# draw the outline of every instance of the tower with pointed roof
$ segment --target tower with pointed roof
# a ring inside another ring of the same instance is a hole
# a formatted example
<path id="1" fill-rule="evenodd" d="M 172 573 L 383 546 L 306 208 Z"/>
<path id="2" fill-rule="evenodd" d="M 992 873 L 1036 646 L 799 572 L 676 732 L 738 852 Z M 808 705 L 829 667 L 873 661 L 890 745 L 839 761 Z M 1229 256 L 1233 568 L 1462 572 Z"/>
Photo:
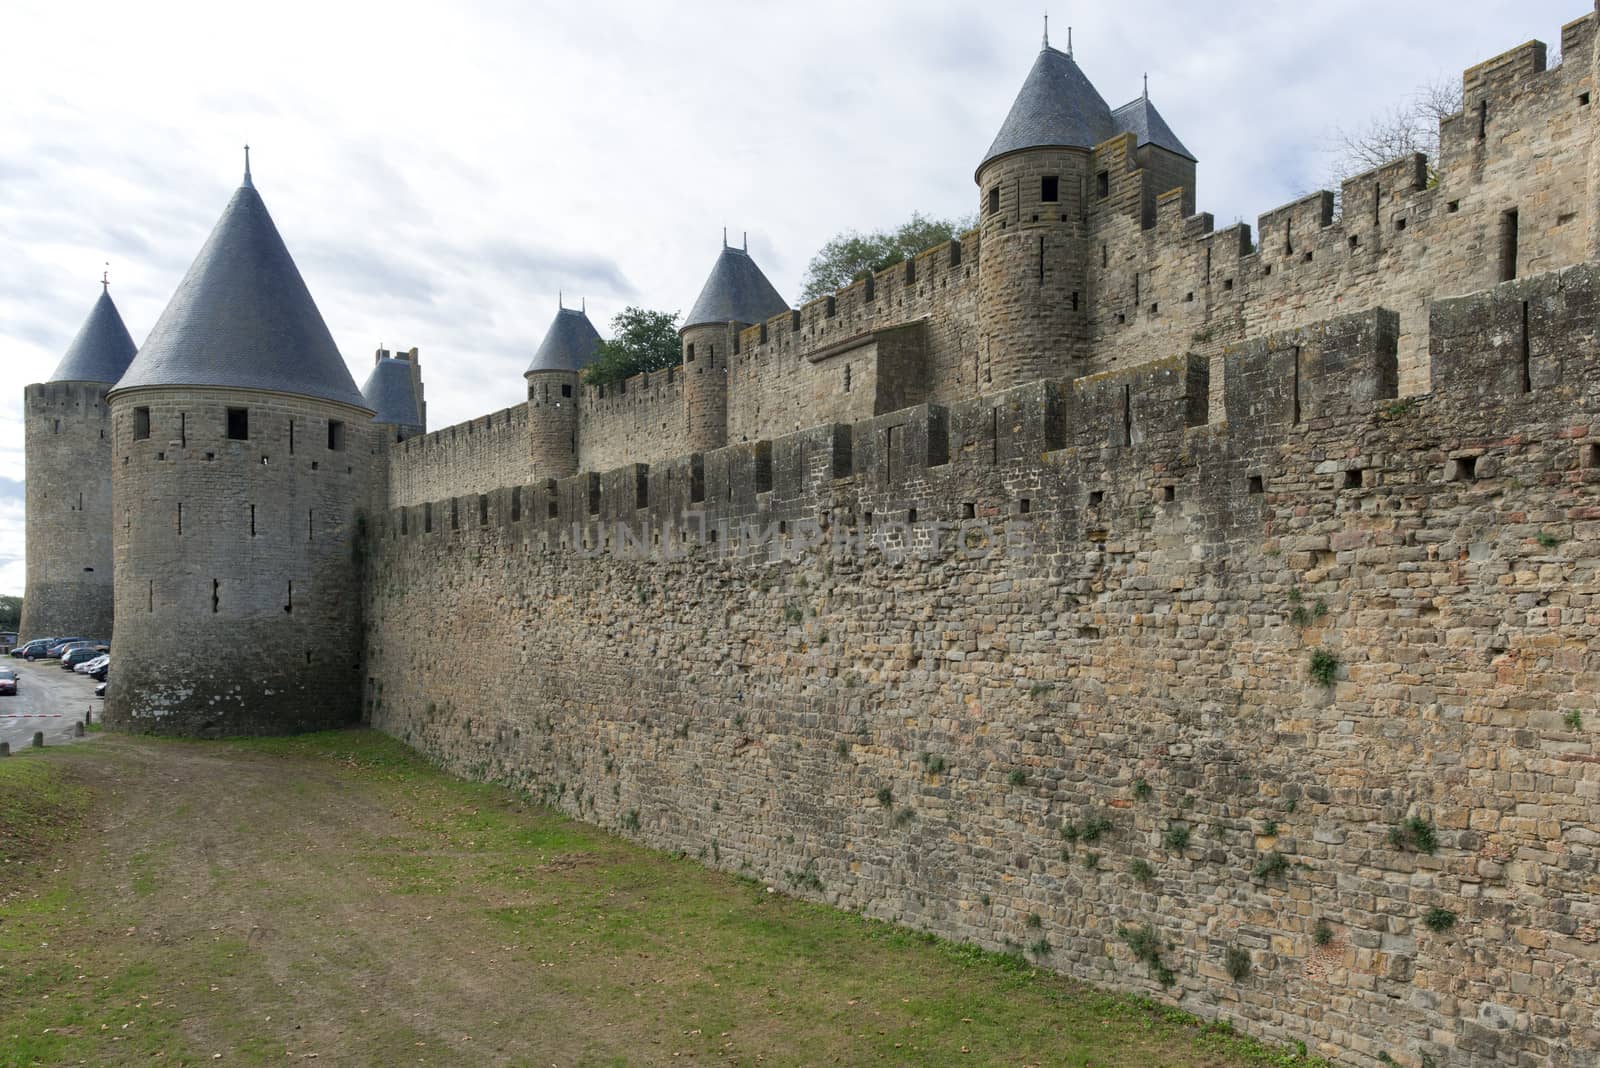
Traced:
<path id="1" fill-rule="evenodd" d="M 1106 210 L 1137 214 L 1150 224 L 1157 193 L 1182 186 L 1188 211 L 1193 211 L 1194 160 L 1152 105 L 1147 94 L 1113 111 L 1076 63 L 1070 43 L 1064 52 L 1051 46 L 1047 37 L 997 135 L 977 169 L 981 237 L 979 291 L 981 342 L 979 388 L 1005 387 L 1043 378 L 1074 374 L 1074 363 L 1090 356 L 1090 312 L 1096 280 L 1092 232 L 1095 219 Z M 1118 136 L 1132 137 L 1131 165 L 1152 172 L 1135 204 L 1119 203 L 1124 184 L 1096 165 L 1096 147 Z"/>
<path id="2" fill-rule="evenodd" d="M 426 412 L 418 350 L 414 347 L 408 351 L 392 353 L 386 349 L 378 349 L 375 354 L 374 367 L 360 390 L 366 405 L 373 410 L 375 433 L 385 444 L 403 441 L 426 432 Z"/>
<path id="3" fill-rule="evenodd" d="M 106 394 L 134 358 L 135 347 L 105 284 L 90 313 L 48 380 L 24 389 L 26 488 L 26 579 L 21 634 L 29 637 L 55 635 L 111 638 L 113 593 L 111 434 Z"/>
<path id="4" fill-rule="evenodd" d="M 584 310 L 560 307 L 524 375 L 527 387 L 530 470 L 535 479 L 563 478 L 578 472 L 578 403 L 581 371 L 595 360 L 601 338 Z"/>
<path id="5" fill-rule="evenodd" d="M 361 570 L 365 547 L 373 411 L 361 396 L 247 169 L 244 179 L 147 339 L 110 394 L 117 679 L 107 696 L 106 723 L 123 729 L 195 736 L 282 733 L 346 724 L 360 707 Z"/>
<path id="6" fill-rule="evenodd" d="M 787 304 L 745 249 L 729 247 L 725 237 L 722 249 L 698 297 L 680 329 L 683 356 L 685 419 L 689 449 L 700 452 L 726 446 L 728 419 L 728 372 L 738 332 L 788 310 Z"/>

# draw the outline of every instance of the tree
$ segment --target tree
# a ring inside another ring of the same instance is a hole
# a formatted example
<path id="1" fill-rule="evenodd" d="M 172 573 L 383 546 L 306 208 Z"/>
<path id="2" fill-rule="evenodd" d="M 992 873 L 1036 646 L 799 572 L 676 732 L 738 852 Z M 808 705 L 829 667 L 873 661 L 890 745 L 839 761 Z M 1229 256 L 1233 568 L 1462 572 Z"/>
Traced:
<path id="1" fill-rule="evenodd" d="M 803 283 L 802 301 L 810 301 L 833 292 L 865 277 L 870 272 L 880 271 L 935 245 L 951 240 L 975 225 L 975 216 L 940 221 L 914 212 L 911 219 L 894 230 L 881 230 L 866 234 L 851 230 L 839 234 L 825 244 L 809 263 Z"/>
<path id="2" fill-rule="evenodd" d="M 668 368 L 680 362 L 680 343 L 677 328 L 679 313 L 656 311 L 629 306 L 613 318 L 611 326 L 614 337 L 599 344 L 596 359 L 583 370 L 582 379 L 586 384 L 599 386 L 615 383 L 636 374 Z"/>
<path id="3" fill-rule="evenodd" d="M 1430 185 L 1437 181 L 1436 165 L 1439 152 L 1439 125 L 1442 120 L 1460 111 L 1463 105 L 1460 80 L 1442 79 L 1420 86 L 1410 101 L 1376 117 L 1363 126 L 1351 129 L 1338 128 L 1331 135 L 1326 150 L 1329 157 L 1328 185 L 1337 192 L 1344 180 L 1419 152 L 1430 158 L 1428 177 Z"/>
<path id="4" fill-rule="evenodd" d="M 2 595 L 0 599 L 0 631 L 12 632 L 19 628 L 23 598 L 12 595 Z"/>

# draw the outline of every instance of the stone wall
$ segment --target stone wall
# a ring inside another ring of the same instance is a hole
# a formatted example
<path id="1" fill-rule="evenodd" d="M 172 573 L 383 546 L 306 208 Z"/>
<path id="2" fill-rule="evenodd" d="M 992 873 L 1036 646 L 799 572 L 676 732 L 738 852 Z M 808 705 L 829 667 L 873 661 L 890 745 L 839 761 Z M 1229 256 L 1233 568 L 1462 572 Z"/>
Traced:
<path id="1" fill-rule="evenodd" d="M 110 425 L 105 384 L 72 382 L 28 385 L 24 392 L 26 558 L 27 578 L 20 629 L 21 637 L 78 636 L 109 640 L 112 632 L 113 594 L 111 459 Z"/>
<path id="2" fill-rule="evenodd" d="M 822 901 L 1033 959 L 1098 984 L 1137 990 L 1352 1063 L 1590 1065 L 1600 1041 L 1599 747 L 1600 373 L 1596 373 L 1597 272 L 1578 267 L 1430 309 L 1431 393 L 1399 398 L 1402 316 L 1378 309 L 1227 347 L 1216 360 L 1188 354 L 1070 382 L 1051 382 L 539 486 L 502 488 L 454 508 L 473 521 L 424 532 L 420 506 L 392 511 L 380 528 L 367 584 L 370 719 L 462 773 L 510 783 L 577 816 Z"/>
<path id="3" fill-rule="evenodd" d="M 1402 395 L 1428 390 L 1427 304 L 1433 299 L 1475 292 L 1510 277 L 1525 277 L 1586 261 L 1593 198 L 1588 171 L 1595 130 L 1593 55 L 1596 18 L 1591 13 L 1562 28 L 1562 64 L 1546 70 L 1546 46 L 1534 40 L 1470 69 L 1463 76 L 1464 110 L 1442 122 L 1440 160 L 1416 156 L 1344 181 L 1337 206 L 1331 193 L 1320 192 L 1259 216 L 1255 239 L 1244 223 L 1213 232 L 1210 215 L 1191 216 L 1181 195 L 1168 194 L 1163 177 L 1134 166 L 1125 137 L 1097 148 L 1094 167 L 1109 174 L 1110 192 L 1090 213 L 1093 370 L 1142 363 L 1182 345 L 1217 354 L 1226 343 L 1324 319 L 1352 308 L 1388 306 L 1400 316 L 1399 375 Z M 1159 198 L 1153 227 L 1137 208 L 1152 192 Z M 1508 256 L 1510 212 L 1516 212 L 1514 253 Z"/>
<path id="4" fill-rule="evenodd" d="M 685 421 L 684 370 L 681 366 L 635 376 L 619 384 L 605 387 L 583 386 L 579 414 L 580 470 L 603 470 L 629 462 L 655 462 L 688 451 L 688 431 Z"/>
<path id="5" fill-rule="evenodd" d="M 336 403 L 255 391 L 173 387 L 118 390 L 111 404 L 113 498 L 111 531 L 116 567 L 116 673 L 106 701 L 106 724 L 118 729 L 195 736 L 282 733 L 348 724 L 360 702 L 361 594 L 366 536 L 365 508 L 375 456 L 370 412 Z M 248 413 L 244 425 L 230 423 L 230 408 Z"/>
<path id="6" fill-rule="evenodd" d="M 394 503 L 413 503 L 440 498 L 450 493 L 479 492 L 528 477 L 530 469 L 530 443 L 527 405 L 518 405 L 393 444 L 388 451 L 389 499 Z"/>

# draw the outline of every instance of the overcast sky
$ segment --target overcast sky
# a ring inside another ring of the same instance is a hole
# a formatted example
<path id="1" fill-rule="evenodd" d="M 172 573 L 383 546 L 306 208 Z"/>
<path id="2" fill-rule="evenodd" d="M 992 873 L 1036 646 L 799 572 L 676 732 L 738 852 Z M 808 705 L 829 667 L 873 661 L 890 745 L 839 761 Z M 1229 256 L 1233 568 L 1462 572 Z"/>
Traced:
<path id="1" fill-rule="evenodd" d="M 0 394 L 0 592 L 23 592 L 21 387 L 47 377 L 95 300 L 103 262 L 110 261 L 113 294 L 137 343 L 147 334 L 242 175 L 242 143 L 251 143 L 255 180 L 359 384 L 378 346 L 420 349 L 433 429 L 518 402 L 522 373 L 565 291 L 601 328 L 627 303 L 680 311 L 691 305 L 729 227 L 792 302 L 809 256 L 840 229 L 894 226 L 913 210 L 949 217 L 976 209 L 973 173 L 1040 46 L 1041 0 L 821 2 L 468 2 L 84 3 L 6 1 L 0 16 L 0 342 L 7 382 Z M 1198 204 L 1224 224 L 1260 214 L 1318 185 L 1328 135 L 1407 99 L 1416 88 L 1536 36 L 1557 49 L 1560 24 L 1585 14 L 1580 0 L 1425 4 L 1345 0 L 1315 4 L 1126 0 L 1054 11 L 1051 42 L 1062 47 L 1071 21 L 1077 61 L 1113 107 L 1135 97 L 1148 70 L 1152 99 L 1200 162 Z"/>

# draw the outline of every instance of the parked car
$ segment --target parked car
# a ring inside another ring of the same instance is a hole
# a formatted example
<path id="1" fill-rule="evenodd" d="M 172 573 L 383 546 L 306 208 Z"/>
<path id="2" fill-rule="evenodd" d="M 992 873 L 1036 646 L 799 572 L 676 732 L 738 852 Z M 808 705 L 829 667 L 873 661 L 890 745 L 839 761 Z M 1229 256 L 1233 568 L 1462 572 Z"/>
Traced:
<path id="1" fill-rule="evenodd" d="M 95 644 L 83 644 L 72 647 L 63 653 L 60 660 L 61 666 L 64 670 L 72 670 L 79 664 L 95 659 L 104 654 Z"/>
<path id="2" fill-rule="evenodd" d="M 103 652 L 90 659 L 85 660 L 74 665 L 73 669 L 76 673 L 88 675 L 92 674 L 109 661 L 109 654 Z"/>
<path id="3" fill-rule="evenodd" d="M 86 638 L 56 644 L 49 649 L 46 654 L 46 659 L 59 659 L 74 649 L 83 648 L 93 648 Z"/>
<path id="4" fill-rule="evenodd" d="M 103 682 L 107 679 L 109 667 L 109 657 L 95 670 L 86 674 L 98 681 Z"/>
<path id="5" fill-rule="evenodd" d="M 95 697 L 103 698 L 105 697 L 108 684 L 106 681 L 101 681 L 96 687 L 94 693 Z"/>
<path id="6" fill-rule="evenodd" d="M 20 658 L 33 659 L 42 654 L 45 648 L 59 640 L 53 637 L 46 637 L 31 640 L 13 649 L 11 655 Z"/>
<path id="7" fill-rule="evenodd" d="M 15 670 L 8 668 L 0 668 L 0 694 L 17 695 L 19 691 L 19 679 Z"/>
<path id="8" fill-rule="evenodd" d="M 53 643 L 46 647 L 45 651 L 37 656 L 30 656 L 29 659 L 37 659 L 41 658 L 52 659 L 59 657 L 69 647 L 77 643 L 89 642 L 89 639 L 81 637 L 57 638 Z"/>

